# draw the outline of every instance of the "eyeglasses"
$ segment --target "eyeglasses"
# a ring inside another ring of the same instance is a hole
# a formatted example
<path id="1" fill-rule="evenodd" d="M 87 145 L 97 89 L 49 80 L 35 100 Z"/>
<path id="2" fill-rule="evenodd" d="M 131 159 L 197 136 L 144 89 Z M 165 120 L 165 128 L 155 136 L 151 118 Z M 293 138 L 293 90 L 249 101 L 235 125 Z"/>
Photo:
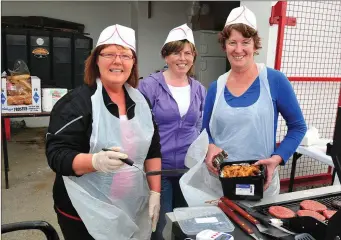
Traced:
<path id="1" fill-rule="evenodd" d="M 106 53 L 100 53 L 99 55 L 107 59 L 115 60 L 117 56 L 123 61 L 127 61 L 133 59 L 134 57 L 135 56 L 125 54 L 119 55 L 120 54 Z"/>

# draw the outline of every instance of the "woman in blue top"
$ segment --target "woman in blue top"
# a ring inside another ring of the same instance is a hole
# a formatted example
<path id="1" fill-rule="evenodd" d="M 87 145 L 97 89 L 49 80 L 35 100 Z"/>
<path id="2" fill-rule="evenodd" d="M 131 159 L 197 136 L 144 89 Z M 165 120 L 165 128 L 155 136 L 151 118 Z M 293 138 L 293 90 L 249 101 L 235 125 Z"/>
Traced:
<path id="1" fill-rule="evenodd" d="M 267 165 L 267 177 L 264 187 L 264 196 L 271 196 L 279 193 L 280 185 L 277 165 L 284 165 L 299 145 L 306 132 L 306 124 L 293 89 L 290 83 L 283 73 L 267 67 L 263 64 L 256 64 L 253 57 L 261 47 L 260 39 L 258 35 L 255 16 L 245 5 L 232 10 L 226 21 L 225 27 L 219 36 L 219 42 L 226 53 L 232 69 L 221 76 L 209 87 L 205 103 L 203 122 L 203 127 L 207 130 L 210 142 L 206 159 L 206 165 L 211 172 L 217 174 L 217 169 L 212 166 L 212 158 L 223 149 L 227 152 L 229 161 L 253 160 L 259 160 L 256 164 Z M 284 117 L 288 128 L 288 132 L 278 148 L 276 148 L 276 136 L 277 122 L 279 112 Z"/>

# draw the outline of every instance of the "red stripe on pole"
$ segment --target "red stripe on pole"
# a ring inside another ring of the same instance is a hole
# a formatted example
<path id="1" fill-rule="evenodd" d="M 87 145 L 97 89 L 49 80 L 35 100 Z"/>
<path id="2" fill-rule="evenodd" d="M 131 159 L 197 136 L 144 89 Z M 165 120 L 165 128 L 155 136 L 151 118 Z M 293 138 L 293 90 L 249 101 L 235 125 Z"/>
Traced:
<path id="1" fill-rule="evenodd" d="M 5 118 L 5 122 L 4 120 L 5 126 L 6 140 L 9 141 L 11 137 L 11 133 L 10 120 L 9 118 Z"/>
<path id="2" fill-rule="evenodd" d="M 275 6 L 272 7 L 272 11 L 280 12 L 279 21 L 278 31 L 277 38 L 277 44 L 276 53 L 274 69 L 280 70 L 281 66 L 282 55 L 284 36 L 284 30 L 286 23 L 286 16 L 287 2 L 283 1 L 278 1 Z"/>

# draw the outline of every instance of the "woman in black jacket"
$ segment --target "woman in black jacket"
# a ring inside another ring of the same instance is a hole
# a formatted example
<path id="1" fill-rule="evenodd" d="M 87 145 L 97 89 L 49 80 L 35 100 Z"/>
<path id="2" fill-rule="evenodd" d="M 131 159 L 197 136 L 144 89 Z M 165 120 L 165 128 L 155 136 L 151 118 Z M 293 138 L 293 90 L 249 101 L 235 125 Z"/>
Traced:
<path id="1" fill-rule="evenodd" d="M 155 230 L 160 207 L 160 176 L 150 176 L 146 178 L 141 170 L 152 171 L 161 169 L 161 156 L 158 130 L 152 116 L 149 104 L 142 94 L 137 90 L 138 80 L 137 60 L 135 50 L 135 34 L 133 29 L 116 24 L 103 30 L 97 43 L 96 47 L 86 61 L 85 72 L 85 84 L 73 90 L 57 102 L 52 111 L 47 135 L 46 154 L 50 167 L 57 173 L 53 189 L 54 207 L 57 214 L 59 224 L 66 240 L 108 239 L 150 239 L 152 225 Z M 138 168 L 124 164 L 121 160 L 130 157 Z M 103 151 L 102 148 L 110 148 L 112 151 Z"/>

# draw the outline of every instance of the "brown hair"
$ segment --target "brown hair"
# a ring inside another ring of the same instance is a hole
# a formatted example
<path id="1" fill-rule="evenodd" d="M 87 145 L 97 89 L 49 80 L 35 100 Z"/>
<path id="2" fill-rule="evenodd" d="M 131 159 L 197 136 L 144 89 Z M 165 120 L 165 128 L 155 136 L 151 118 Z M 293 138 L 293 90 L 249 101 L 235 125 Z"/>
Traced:
<path id="1" fill-rule="evenodd" d="M 100 53 L 103 49 L 110 46 L 110 44 L 105 44 L 99 46 L 94 49 L 88 57 L 85 62 L 84 79 L 85 84 L 92 86 L 95 84 L 96 80 L 100 75 L 98 66 L 97 65 L 97 60 Z M 137 59 L 136 55 L 134 51 L 132 51 L 134 58 L 134 63 L 132 68 L 131 73 L 127 81 L 127 83 L 131 85 L 132 87 L 137 88 L 138 84 L 139 77 L 138 70 L 138 66 Z M 124 48 L 125 47 L 119 46 L 120 47 Z"/>
<path id="2" fill-rule="evenodd" d="M 193 64 L 192 66 L 187 73 L 187 76 L 194 76 L 194 63 L 196 59 L 196 49 L 194 45 L 187 40 L 185 39 L 183 40 L 173 41 L 166 44 L 165 44 L 161 50 L 161 54 L 163 58 L 164 58 L 172 54 L 172 53 L 179 52 L 183 50 L 186 43 L 190 43 L 190 47 L 194 55 Z"/>
<path id="3" fill-rule="evenodd" d="M 218 36 L 219 38 L 218 40 L 221 46 L 224 50 L 226 49 L 226 45 L 225 45 L 227 38 L 228 40 L 230 36 L 233 29 L 239 32 L 243 35 L 244 38 L 252 38 L 254 42 L 256 51 L 254 55 L 258 55 L 259 54 L 257 50 L 262 48 L 261 44 L 261 40 L 258 34 L 257 30 L 254 29 L 247 25 L 240 23 L 237 24 L 232 24 L 227 26 L 220 32 Z"/>

